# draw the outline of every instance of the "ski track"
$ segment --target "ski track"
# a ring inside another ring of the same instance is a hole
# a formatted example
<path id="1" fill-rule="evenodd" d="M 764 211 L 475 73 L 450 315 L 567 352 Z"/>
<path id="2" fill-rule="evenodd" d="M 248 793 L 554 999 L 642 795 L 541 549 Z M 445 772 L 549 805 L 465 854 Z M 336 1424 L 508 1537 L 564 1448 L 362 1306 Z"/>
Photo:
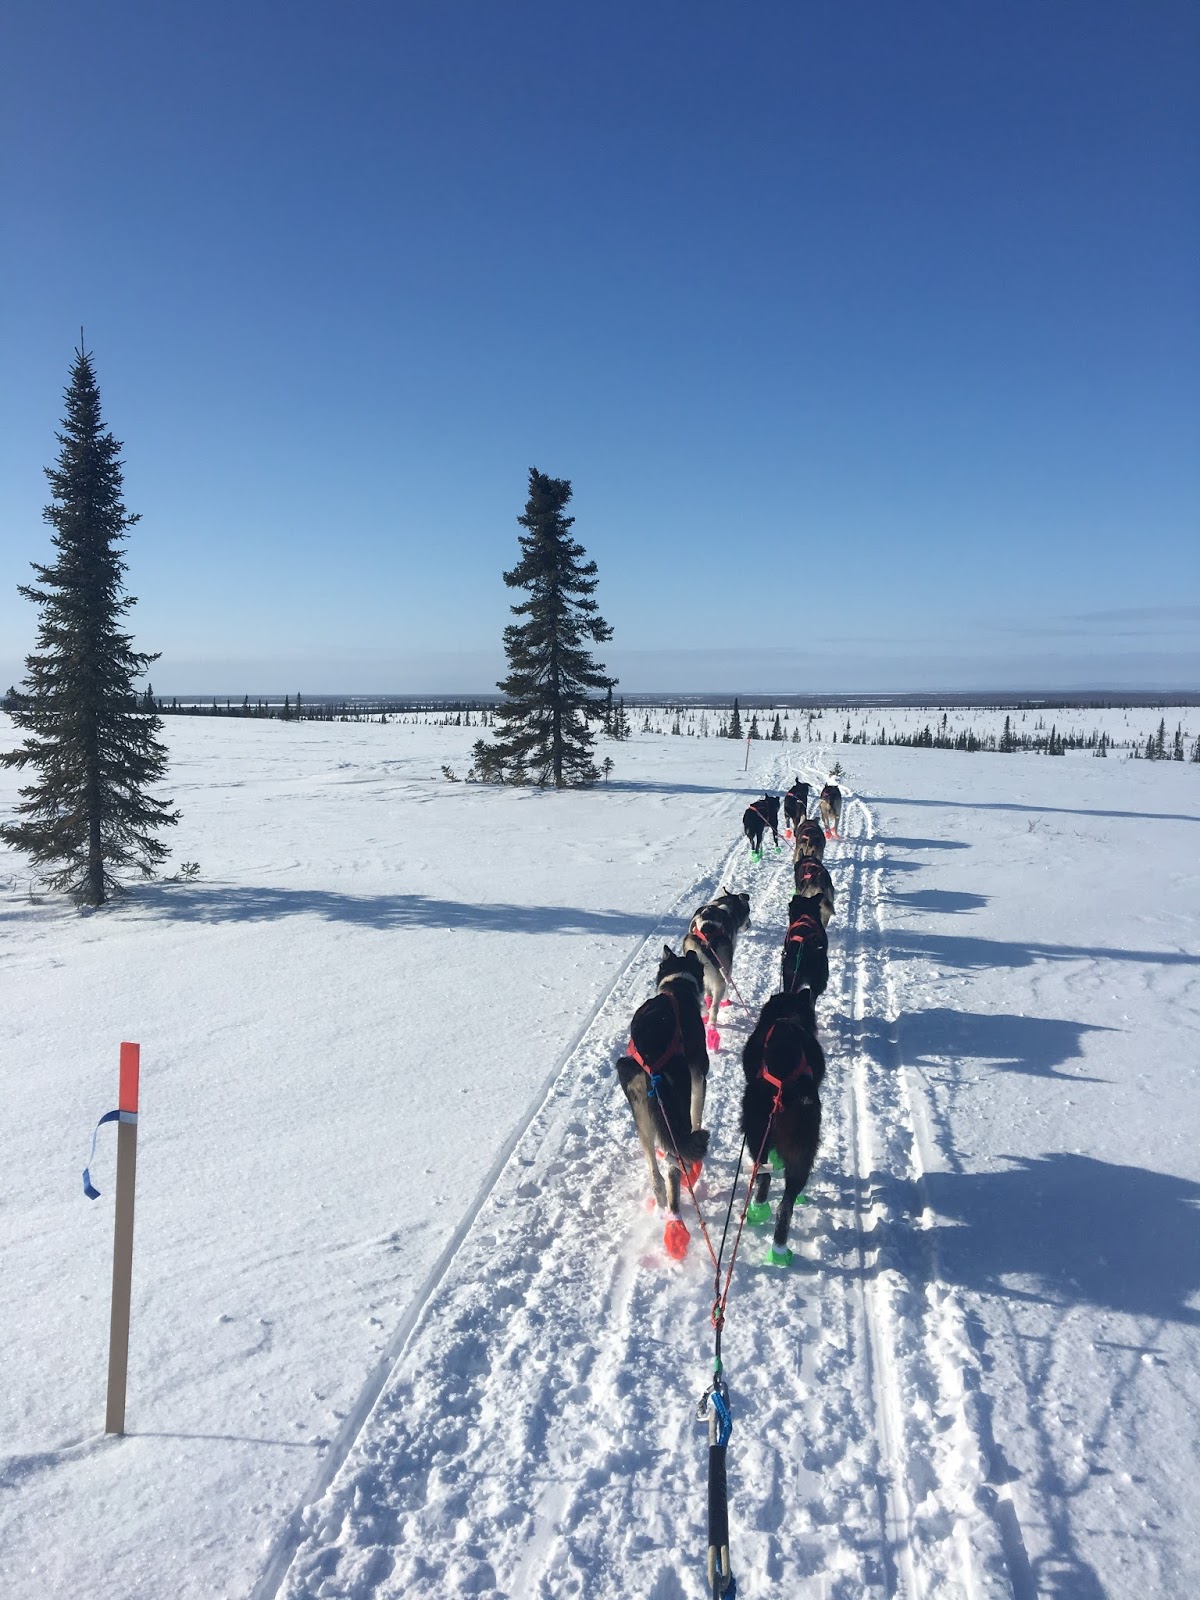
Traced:
<path id="1" fill-rule="evenodd" d="M 615 977 L 576 1046 L 477 1197 L 384 1358 L 389 1368 L 369 1381 L 306 1504 L 295 1514 L 255 1590 L 255 1600 L 356 1600 L 399 1593 L 564 1600 L 610 1591 L 662 1600 L 704 1600 L 706 1433 L 695 1408 L 712 1372 L 712 1267 L 688 1199 L 683 1202 L 693 1244 L 683 1265 L 664 1256 L 661 1218 L 645 1209 L 646 1170 L 614 1072 L 633 1010 L 649 994 L 662 939 L 679 945 L 690 910 L 721 887 L 751 880 L 752 918 L 738 945 L 734 975 L 753 1015 L 733 1003 L 710 1074 L 706 1119 L 714 1138 L 698 1194 L 716 1245 L 737 1164 L 742 1045 L 763 1000 L 774 991 L 791 878 L 788 848 L 750 871 L 741 838 L 714 873 L 691 884 Z M 896 1008 L 881 914 L 882 855 L 869 806 L 847 792 L 844 838 L 827 852 L 839 900 L 831 932 L 831 986 L 818 1006 L 828 1061 L 823 1138 L 807 1207 L 797 1206 L 791 1240 L 797 1259 L 786 1273 L 762 1265 L 770 1226 L 744 1233 L 730 1295 L 723 1353 L 735 1421 L 728 1456 L 732 1560 L 741 1595 L 1032 1600 L 1019 1528 L 1008 1492 L 987 1482 L 991 1443 L 967 1321 L 928 1247 L 920 1149 L 929 1141 L 896 1048 Z M 767 787 L 793 770 L 794 754 L 779 752 Z"/>

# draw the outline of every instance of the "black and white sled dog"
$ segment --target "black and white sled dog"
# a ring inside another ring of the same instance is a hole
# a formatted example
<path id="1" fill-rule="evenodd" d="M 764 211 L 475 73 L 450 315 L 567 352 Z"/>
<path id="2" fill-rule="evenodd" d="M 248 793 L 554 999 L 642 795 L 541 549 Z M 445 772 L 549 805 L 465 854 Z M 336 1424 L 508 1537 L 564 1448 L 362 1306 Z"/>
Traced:
<path id="1" fill-rule="evenodd" d="M 705 1101 L 708 1060 L 700 1002 L 703 980 L 700 961 L 692 951 L 677 957 L 665 944 L 656 977 L 657 993 L 639 1007 L 632 1018 L 628 1051 L 615 1064 L 619 1080 L 630 1107 L 649 1169 L 656 1202 L 667 1214 L 663 1245 L 678 1260 L 686 1253 L 689 1235 L 680 1215 L 681 1162 L 694 1172 L 707 1150 L 709 1134 L 701 1125 Z M 665 1182 L 656 1152 L 665 1152 L 667 1171 Z"/>
<path id="2" fill-rule="evenodd" d="M 829 980 L 828 943 L 825 922 L 820 913 L 820 903 L 798 894 L 789 902 L 789 925 L 785 936 L 781 960 L 781 987 L 787 993 L 796 993 L 806 987 L 815 1001 L 825 991 Z"/>
<path id="3" fill-rule="evenodd" d="M 795 833 L 793 853 L 793 861 L 798 863 L 803 857 L 814 856 L 819 860 L 823 859 L 826 840 L 825 832 L 820 822 L 815 819 L 808 819 L 800 824 Z"/>
<path id="4" fill-rule="evenodd" d="M 743 829 L 750 843 L 752 853 L 756 857 L 761 855 L 764 832 L 769 828 L 776 848 L 779 843 L 778 833 L 779 811 L 780 802 L 778 796 L 765 796 L 749 807 L 743 814 Z"/>
<path id="5" fill-rule="evenodd" d="M 809 783 L 801 781 L 797 776 L 794 783 L 786 792 L 783 799 L 783 807 L 786 826 L 792 830 L 807 818 Z"/>
<path id="6" fill-rule="evenodd" d="M 742 1054 L 745 1082 L 741 1119 L 748 1149 L 761 1163 L 747 1217 L 756 1223 L 767 1220 L 771 1170 L 765 1159 L 773 1149 L 784 1170 L 784 1193 L 777 1210 L 769 1263 L 786 1267 L 793 1259 L 787 1241 L 795 1201 L 808 1182 L 818 1148 L 821 1124 L 820 1088 L 825 1074 L 825 1057 L 817 1038 L 812 994 L 805 988 L 793 994 L 776 994 L 768 999 Z"/>
<path id="7" fill-rule="evenodd" d="M 828 837 L 838 837 L 843 805 L 843 798 L 839 786 L 831 782 L 823 787 L 819 800 L 820 817 Z"/>
<path id="8" fill-rule="evenodd" d="M 703 971 L 703 1005 L 707 1018 L 706 1044 L 710 1050 L 720 1049 L 719 1010 L 725 999 L 727 982 L 731 969 L 734 950 L 740 930 L 749 921 L 750 899 L 748 893 L 733 893 L 724 889 L 716 900 L 701 907 L 693 914 L 683 945 L 684 952 L 692 952 L 700 958 Z"/>
<path id="9" fill-rule="evenodd" d="M 823 925 L 827 926 L 836 909 L 835 894 L 832 879 L 828 870 L 818 857 L 809 855 L 801 858 L 794 863 L 795 895 L 818 900 L 820 913 Z"/>

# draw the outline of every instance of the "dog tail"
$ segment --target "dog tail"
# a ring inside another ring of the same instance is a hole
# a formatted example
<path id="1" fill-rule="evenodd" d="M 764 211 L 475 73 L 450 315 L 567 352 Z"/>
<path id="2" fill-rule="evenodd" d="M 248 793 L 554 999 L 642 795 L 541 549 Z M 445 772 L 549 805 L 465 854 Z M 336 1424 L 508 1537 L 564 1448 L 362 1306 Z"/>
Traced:
<path id="1" fill-rule="evenodd" d="M 677 1152 L 684 1164 L 688 1165 L 703 1158 L 709 1142 L 709 1129 L 692 1130 L 686 1123 L 681 1127 L 668 1122 L 662 1111 L 659 1100 L 655 1097 L 649 1103 L 660 1148 L 669 1154 Z"/>
<path id="2" fill-rule="evenodd" d="M 682 1131 L 674 1129 L 676 1142 L 673 1147 L 664 1123 L 660 1128 L 660 1132 L 665 1136 L 663 1146 L 665 1150 L 671 1151 L 676 1150 L 682 1162 L 687 1165 L 703 1159 L 707 1151 L 710 1135 L 707 1129 L 693 1130 L 689 1128 Z M 658 1115 L 656 1106 L 656 1123 L 662 1123 L 663 1119 Z"/>

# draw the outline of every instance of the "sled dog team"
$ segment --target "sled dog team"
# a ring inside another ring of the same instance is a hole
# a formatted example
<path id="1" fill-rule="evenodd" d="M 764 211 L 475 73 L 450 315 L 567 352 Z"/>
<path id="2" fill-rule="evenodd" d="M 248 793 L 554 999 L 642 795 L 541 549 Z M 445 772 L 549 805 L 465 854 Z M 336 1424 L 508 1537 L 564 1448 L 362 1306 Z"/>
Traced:
<path id="1" fill-rule="evenodd" d="M 842 791 L 831 781 L 819 793 L 818 818 L 808 818 L 809 785 L 797 779 L 782 799 L 787 836 L 793 840 L 794 892 L 790 900 L 781 963 L 781 990 L 766 1001 L 742 1053 L 745 1086 L 740 1120 L 751 1162 L 761 1161 L 747 1218 L 755 1223 L 767 1220 L 772 1166 L 784 1170 L 784 1194 L 777 1211 L 769 1261 L 786 1266 L 793 1258 L 787 1242 L 793 1208 L 809 1177 L 819 1142 L 821 1114 L 819 1094 L 826 1063 L 817 1034 L 815 1003 L 827 986 L 829 974 L 826 927 L 835 909 L 834 885 L 822 859 L 827 839 L 839 837 Z M 682 1260 L 690 1237 L 680 1214 L 681 1181 L 694 1186 L 711 1137 L 703 1122 L 710 1052 L 720 1049 L 719 1012 L 726 1005 L 737 938 L 750 916 L 749 894 L 726 891 L 692 915 L 680 956 L 665 944 L 657 972 L 655 994 L 638 1008 L 631 1021 L 629 1046 L 615 1066 L 649 1167 L 655 1200 L 667 1217 L 663 1242 L 669 1255 Z M 761 859 L 763 837 L 768 829 L 778 850 L 780 798 L 766 795 L 745 810 L 742 821 L 754 862 Z"/>

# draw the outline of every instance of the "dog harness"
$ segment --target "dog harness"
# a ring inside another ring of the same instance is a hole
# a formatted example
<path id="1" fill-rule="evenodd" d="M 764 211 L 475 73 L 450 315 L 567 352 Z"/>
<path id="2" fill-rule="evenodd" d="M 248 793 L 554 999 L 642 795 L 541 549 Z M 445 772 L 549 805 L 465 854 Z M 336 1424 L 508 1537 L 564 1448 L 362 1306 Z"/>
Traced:
<path id="1" fill-rule="evenodd" d="M 717 934 L 729 934 L 730 930 L 723 920 L 719 921 L 714 918 L 707 918 L 701 924 L 691 929 L 692 934 L 699 939 L 716 965 L 720 968 L 721 964 L 712 947 L 712 943 L 707 930 L 711 930 Z"/>
<path id="2" fill-rule="evenodd" d="M 657 1080 L 663 1066 L 677 1055 L 683 1053 L 683 1041 L 678 998 L 669 990 L 665 992 L 660 988 L 655 998 L 668 998 L 674 1013 L 674 1029 L 671 1040 L 666 1050 L 650 1064 L 646 1062 L 631 1036 L 626 1053 L 644 1070 L 651 1079 L 650 1096 L 654 1095 L 657 1088 Z M 699 986 L 693 976 L 686 971 L 673 974 L 669 982 L 681 977 L 692 984 L 699 997 Z"/>
<path id="3" fill-rule="evenodd" d="M 809 933 L 818 932 L 824 935 L 824 929 L 817 916 L 810 912 L 806 912 L 788 926 L 784 943 L 785 951 L 790 944 L 806 944 Z M 799 976 L 799 961 L 792 974 L 793 980 Z M 793 940 L 793 935 L 800 929 L 806 930 Z M 787 992 L 796 992 L 790 986 Z M 827 949 L 827 937 L 825 943 Z"/>
<path id="4" fill-rule="evenodd" d="M 766 1050 L 772 1035 L 779 1024 L 773 1024 L 769 1029 L 762 1046 L 762 1058 L 758 1072 L 759 1078 L 773 1085 L 776 1091 L 774 1111 L 782 1108 L 784 1087 L 804 1076 L 813 1077 L 812 1071 L 802 1046 L 799 1062 L 792 1072 L 781 1078 L 774 1075 L 768 1070 L 766 1063 Z"/>
<path id="5" fill-rule="evenodd" d="M 627 1054 L 654 1080 L 663 1066 L 677 1054 L 681 1053 L 683 1043 L 678 1001 L 673 994 L 669 993 L 665 995 L 671 1004 L 675 1018 L 673 1035 L 667 1049 L 651 1063 L 646 1063 L 631 1036 Z M 663 997 L 660 992 L 656 998 Z"/>
<path id="6" fill-rule="evenodd" d="M 771 826 L 770 815 L 761 809 L 765 802 L 761 801 L 752 804 L 748 809 L 759 815 L 767 826 Z"/>

